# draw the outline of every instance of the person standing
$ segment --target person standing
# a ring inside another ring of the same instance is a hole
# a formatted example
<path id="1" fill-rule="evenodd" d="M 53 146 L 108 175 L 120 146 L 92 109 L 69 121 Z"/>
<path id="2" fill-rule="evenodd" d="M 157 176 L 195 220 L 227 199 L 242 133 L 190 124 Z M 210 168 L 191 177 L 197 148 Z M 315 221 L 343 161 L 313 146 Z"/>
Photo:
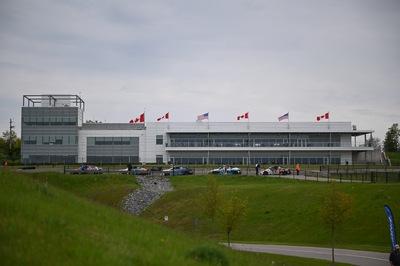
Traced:
<path id="1" fill-rule="evenodd" d="M 390 253 L 389 262 L 390 260 L 390 265 L 393 266 L 400 266 L 400 259 L 399 244 L 396 244 L 395 246 L 395 250 Z"/>
<path id="2" fill-rule="evenodd" d="M 298 163 L 296 167 L 297 175 L 299 175 L 300 168 Z"/>
<path id="3" fill-rule="evenodd" d="M 132 166 L 130 162 L 127 166 L 128 168 L 128 174 L 131 174 L 132 170 Z"/>
<path id="4" fill-rule="evenodd" d="M 256 174 L 256 176 L 258 176 L 258 172 L 259 166 L 260 166 L 258 162 L 257 162 L 255 166 Z"/>

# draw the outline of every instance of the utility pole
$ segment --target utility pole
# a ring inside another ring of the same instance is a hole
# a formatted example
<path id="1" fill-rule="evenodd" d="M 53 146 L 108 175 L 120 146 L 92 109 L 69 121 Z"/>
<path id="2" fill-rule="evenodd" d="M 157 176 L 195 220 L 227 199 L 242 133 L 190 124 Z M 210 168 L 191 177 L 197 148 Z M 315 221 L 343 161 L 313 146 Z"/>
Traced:
<path id="1" fill-rule="evenodd" d="M 10 125 L 9 135 L 10 134 L 9 145 L 10 151 L 12 148 L 12 128 L 16 127 L 12 125 L 13 122 L 11 118 L 10 117 L 10 123 L 9 121 Z"/>

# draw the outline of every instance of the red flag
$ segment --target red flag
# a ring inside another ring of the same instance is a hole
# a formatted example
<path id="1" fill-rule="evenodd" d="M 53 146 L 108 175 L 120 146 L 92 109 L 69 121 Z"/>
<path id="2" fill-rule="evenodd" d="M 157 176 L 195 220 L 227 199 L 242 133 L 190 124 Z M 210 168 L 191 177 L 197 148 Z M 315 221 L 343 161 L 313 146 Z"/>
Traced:
<path id="1" fill-rule="evenodd" d="M 131 119 L 129 123 L 134 123 L 133 119 L 132 121 Z"/>
<path id="2" fill-rule="evenodd" d="M 329 112 L 324 115 L 320 116 L 317 117 L 317 121 L 319 121 L 324 118 L 325 119 L 329 119 Z"/>
<path id="3" fill-rule="evenodd" d="M 169 112 L 167 113 L 163 116 L 162 117 L 157 119 L 157 121 L 161 121 L 159 120 L 166 118 L 164 119 L 169 119 Z"/>
<path id="4" fill-rule="evenodd" d="M 249 117 L 248 113 L 249 114 L 248 112 L 243 115 L 237 117 L 237 120 L 244 119 L 248 119 Z"/>
<path id="5" fill-rule="evenodd" d="M 143 122 L 144 123 L 145 122 L 145 118 L 144 113 L 140 115 L 140 121 L 138 122 L 142 123 Z"/>

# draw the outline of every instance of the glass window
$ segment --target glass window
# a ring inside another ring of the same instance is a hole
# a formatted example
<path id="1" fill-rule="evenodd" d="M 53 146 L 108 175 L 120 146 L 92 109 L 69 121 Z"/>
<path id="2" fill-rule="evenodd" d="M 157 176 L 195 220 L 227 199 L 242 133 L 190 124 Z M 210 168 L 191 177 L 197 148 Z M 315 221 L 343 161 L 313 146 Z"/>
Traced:
<path id="1" fill-rule="evenodd" d="M 122 145 L 122 138 L 120 137 L 114 137 L 114 145 Z"/>
<path id="2" fill-rule="evenodd" d="M 36 144 L 38 145 L 42 145 L 43 142 L 42 137 L 43 136 L 37 136 L 37 139 Z"/>
<path id="3" fill-rule="evenodd" d="M 75 136 L 70 136 L 69 139 L 69 144 L 72 145 L 76 145 L 78 141 L 77 138 L 79 137 Z"/>
<path id="4" fill-rule="evenodd" d="M 69 136 L 63 136 L 62 139 L 62 144 L 64 145 L 68 145 L 69 143 Z"/>
<path id="5" fill-rule="evenodd" d="M 96 137 L 95 140 L 95 145 L 105 145 L 103 144 L 104 142 L 104 137 Z"/>
<path id="6" fill-rule="evenodd" d="M 104 140 L 104 145 L 113 145 L 113 138 L 111 137 L 105 137 Z"/>
<path id="7" fill-rule="evenodd" d="M 55 136 L 55 144 L 63 144 L 62 141 L 63 137 L 61 136 Z"/>
<path id="8" fill-rule="evenodd" d="M 87 140 L 87 145 L 95 145 L 95 138 L 93 137 L 88 137 Z"/>
<path id="9" fill-rule="evenodd" d="M 65 117 L 61 119 L 63 119 L 63 125 L 69 125 L 69 117 Z"/>
<path id="10" fill-rule="evenodd" d="M 156 135 L 156 145 L 163 145 L 163 135 Z"/>
<path id="11" fill-rule="evenodd" d="M 51 143 L 55 143 L 55 136 L 49 136 L 50 140 L 49 142 Z"/>
<path id="12" fill-rule="evenodd" d="M 123 137 L 122 140 L 122 145 L 130 145 L 131 143 L 131 138 L 127 137 Z"/>
<path id="13" fill-rule="evenodd" d="M 54 125 L 59 126 L 63 125 L 62 124 L 62 118 L 58 117 L 58 119 L 57 117 Z"/>
<path id="14" fill-rule="evenodd" d="M 75 117 L 71 117 L 70 116 L 69 125 L 77 125 L 77 118 Z"/>

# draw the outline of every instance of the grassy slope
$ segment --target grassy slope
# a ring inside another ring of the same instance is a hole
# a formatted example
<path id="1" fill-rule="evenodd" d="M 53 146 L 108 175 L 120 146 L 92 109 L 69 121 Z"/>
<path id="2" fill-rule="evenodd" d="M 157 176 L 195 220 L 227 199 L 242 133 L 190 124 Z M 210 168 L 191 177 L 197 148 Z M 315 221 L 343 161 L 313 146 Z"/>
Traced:
<path id="1" fill-rule="evenodd" d="M 318 199 L 324 189 L 329 185 L 325 182 L 317 182 L 268 177 L 243 176 L 237 177 L 225 177 L 217 176 L 219 182 L 227 196 L 237 189 L 236 195 L 243 198 L 248 197 L 250 210 L 237 231 L 231 234 L 231 241 L 253 243 L 271 243 L 331 247 L 331 237 L 329 229 L 325 228 L 321 222 L 318 213 L 321 203 Z M 336 248 L 360 249 L 373 251 L 388 252 L 390 248 L 390 243 L 387 218 L 383 206 L 385 204 L 391 207 L 395 217 L 400 215 L 400 207 L 398 203 L 400 199 L 400 184 L 341 183 L 339 189 L 356 197 L 356 203 L 354 207 L 355 219 L 347 223 L 343 233 L 343 244 L 339 244 L 339 232 L 335 235 Z M 168 194 L 145 211 L 141 216 L 149 220 L 159 223 L 163 223 L 163 216 L 169 215 L 169 227 L 191 234 L 195 233 L 194 218 L 199 218 L 198 235 L 205 238 L 212 238 L 211 220 L 203 215 L 201 211 L 200 195 L 205 185 L 205 176 L 193 176 L 191 177 L 175 177 L 171 182 L 177 187 L 173 192 Z M 216 229 L 216 236 L 218 241 L 226 241 L 226 235 L 217 224 Z"/>
<path id="2" fill-rule="evenodd" d="M 151 222 L 81 198 L 65 190 L 78 190 L 77 194 L 85 195 L 91 197 L 96 187 L 105 190 L 106 181 L 108 177 L 74 177 L 59 175 L 44 175 L 43 180 L 61 187 L 65 186 L 64 190 L 52 186 L 38 181 L 24 175 L 0 170 L 0 260 L 2 265 L 212 265 L 186 256 L 188 252 L 200 246 L 205 246 L 211 251 L 216 250 L 226 256 L 233 265 L 329 265 L 331 262 L 273 255 L 255 254 L 234 251 L 208 241 L 185 234 L 176 230 L 171 230 Z M 121 177 L 120 183 L 129 182 L 129 177 Z M 38 174 L 35 179 L 42 179 Z"/>

